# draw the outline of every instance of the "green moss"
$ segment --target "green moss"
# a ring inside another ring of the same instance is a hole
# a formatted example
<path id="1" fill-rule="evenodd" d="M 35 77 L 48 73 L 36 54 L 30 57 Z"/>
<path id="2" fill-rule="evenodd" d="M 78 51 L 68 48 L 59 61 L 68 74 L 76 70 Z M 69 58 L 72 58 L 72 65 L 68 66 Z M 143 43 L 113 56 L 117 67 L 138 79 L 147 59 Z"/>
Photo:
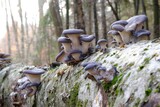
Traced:
<path id="1" fill-rule="evenodd" d="M 141 71 L 145 66 L 146 65 L 141 65 L 140 67 L 139 65 L 138 71 Z"/>
<path id="2" fill-rule="evenodd" d="M 134 62 L 130 62 L 132 63 L 128 64 L 129 67 L 131 67 L 136 63 Z"/>
<path id="3" fill-rule="evenodd" d="M 149 48 L 144 48 L 143 52 L 144 51 L 147 51 L 148 49 Z"/>
<path id="4" fill-rule="evenodd" d="M 68 99 L 69 101 L 67 103 L 68 107 L 75 107 L 76 104 L 78 100 L 78 95 L 80 83 L 76 83 L 72 89 L 71 88 L 70 94 L 70 98 Z"/>
<path id="5" fill-rule="evenodd" d="M 145 91 L 146 96 L 149 96 L 151 94 L 152 90 L 150 88 Z"/>
<path id="6" fill-rule="evenodd" d="M 83 101 L 78 100 L 75 107 L 83 107 Z"/>
<path id="7" fill-rule="evenodd" d="M 141 101 L 139 97 L 138 99 L 137 97 L 136 102 L 134 106 L 135 107 L 139 107 L 140 101 Z"/>
<path id="8" fill-rule="evenodd" d="M 87 107 L 88 100 L 87 99 L 84 103 L 84 107 Z"/>
<path id="9" fill-rule="evenodd" d="M 144 68 L 146 64 L 148 64 L 151 59 L 152 58 L 147 58 L 149 57 L 145 58 L 142 64 L 142 65 L 139 66 L 138 71 L 140 71 Z"/>
<path id="10" fill-rule="evenodd" d="M 115 63 L 113 66 L 117 67 L 118 65 L 118 63 Z"/>

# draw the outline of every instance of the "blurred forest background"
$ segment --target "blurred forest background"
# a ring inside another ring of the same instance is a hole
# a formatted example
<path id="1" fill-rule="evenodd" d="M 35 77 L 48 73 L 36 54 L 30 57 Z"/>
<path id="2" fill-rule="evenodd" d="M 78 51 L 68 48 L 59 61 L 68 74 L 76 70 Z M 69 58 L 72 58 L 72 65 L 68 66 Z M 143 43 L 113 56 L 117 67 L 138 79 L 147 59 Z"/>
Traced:
<path id="1" fill-rule="evenodd" d="M 43 65 L 52 63 L 55 59 L 55 57 L 58 53 L 60 48 L 59 44 L 57 43 L 57 39 L 61 34 L 64 29 L 75 28 L 79 28 L 84 30 L 86 34 L 92 34 L 96 35 L 96 40 L 103 38 L 110 40 L 112 38 L 107 36 L 107 33 L 110 29 L 110 24 L 117 20 L 123 19 L 125 20 L 135 15 L 141 14 L 145 14 L 148 16 L 148 20 L 145 24 L 145 28 L 151 30 L 151 40 L 160 36 L 160 7 L 159 9 L 160 4 L 160 0 L 33 0 L 36 3 L 35 8 L 38 7 L 37 11 L 35 11 L 34 7 L 30 6 L 32 3 L 32 1 L 25 0 L 1 0 L 1 10 L 5 17 L 5 34 L 0 41 L 0 52 L 10 53 L 12 56 L 14 62 L 22 62 L 26 64 Z M 29 17 L 30 13 L 27 13 L 28 7 L 36 17 L 36 18 Z M 32 21 L 29 21 L 29 18 L 32 18 Z M 29 1 L 26 3 L 23 1 Z M 23 7 L 27 7 L 26 9 Z"/>

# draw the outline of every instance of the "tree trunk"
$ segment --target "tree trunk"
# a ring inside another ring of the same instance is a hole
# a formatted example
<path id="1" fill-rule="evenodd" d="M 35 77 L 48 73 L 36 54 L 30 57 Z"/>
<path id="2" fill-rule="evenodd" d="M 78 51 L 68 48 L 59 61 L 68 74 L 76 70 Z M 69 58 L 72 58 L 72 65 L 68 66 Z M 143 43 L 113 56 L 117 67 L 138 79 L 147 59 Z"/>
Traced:
<path id="1" fill-rule="evenodd" d="M 98 23 L 97 14 L 97 10 L 96 3 L 97 5 L 97 0 L 94 0 L 93 4 L 94 2 L 93 6 L 94 18 L 94 27 L 96 39 L 95 37 L 95 42 L 96 44 L 99 38 L 98 31 Z"/>
<path id="2" fill-rule="evenodd" d="M 82 5 L 82 0 L 74 0 L 74 7 L 75 21 L 75 28 L 82 29 L 84 30 L 84 33 L 86 33 L 85 26 L 84 15 Z"/>
<path id="3" fill-rule="evenodd" d="M 154 20 L 154 27 L 153 25 L 154 29 L 153 27 L 154 31 L 153 38 L 158 38 L 159 36 L 160 31 L 159 33 L 160 28 L 159 25 L 160 27 L 159 22 L 159 9 L 158 0 L 152 0 L 153 2 L 153 6 Z"/>
<path id="4" fill-rule="evenodd" d="M 14 20 L 14 18 L 12 12 L 11 5 L 10 4 L 10 0 L 9 1 L 9 5 L 11 17 L 13 30 L 14 30 L 14 34 L 15 38 L 16 46 L 19 58 L 21 58 L 20 50 L 19 45 L 18 37 L 17 26 Z"/>
<path id="5" fill-rule="evenodd" d="M 101 0 L 101 13 L 102 17 L 101 15 L 102 20 L 101 23 L 102 21 L 102 26 L 103 38 L 106 39 L 107 39 L 107 33 L 106 29 L 107 29 L 106 25 L 106 21 L 105 8 L 105 0 Z"/>
<path id="6" fill-rule="evenodd" d="M 69 29 L 69 0 L 66 0 L 66 29 Z"/>
<path id="7" fill-rule="evenodd" d="M 107 1 L 108 3 L 111 8 L 114 15 L 117 21 L 118 20 L 120 19 L 117 12 L 116 13 L 116 9 L 114 9 L 114 8 L 110 1 L 108 0 Z"/>
<path id="8" fill-rule="evenodd" d="M 93 20 L 92 15 L 92 1 L 90 0 L 88 0 L 87 4 L 88 2 L 88 22 L 89 20 L 88 25 L 88 34 L 92 34 L 92 24 L 93 26 L 92 22 L 92 18 Z"/>
<path id="9" fill-rule="evenodd" d="M 6 26 L 7 34 L 8 48 L 8 53 L 11 54 L 11 44 L 10 33 L 8 19 L 8 12 L 6 0 L 5 1 L 5 6 L 6 20 Z"/>
<path id="10" fill-rule="evenodd" d="M 134 3 L 135 15 L 138 15 L 139 9 L 139 0 L 134 0 Z"/>
<path id="11" fill-rule="evenodd" d="M 24 47 L 25 49 L 24 44 L 24 34 L 25 36 L 24 31 L 23 18 L 21 4 L 21 0 L 17 1 L 19 2 L 18 6 L 19 4 L 19 13 L 21 24 L 21 58 L 24 59 L 24 55 L 25 57 L 24 53 L 25 55 L 25 51 Z"/>
<path id="12" fill-rule="evenodd" d="M 51 2 L 50 0 L 49 7 L 51 15 L 54 25 L 57 38 L 60 37 L 63 30 L 62 20 L 60 14 L 59 9 L 59 5 L 58 0 L 52 0 Z M 61 45 L 62 44 L 58 43 L 59 48 L 59 52 L 61 49 Z"/>
<path id="13" fill-rule="evenodd" d="M 143 12 L 146 16 L 147 15 L 146 8 L 144 0 L 140 1 L 142 2 L 142 6 Z M 146 29 L 149 30 L 148 23 L 148 19 L 145 23 Z"/>

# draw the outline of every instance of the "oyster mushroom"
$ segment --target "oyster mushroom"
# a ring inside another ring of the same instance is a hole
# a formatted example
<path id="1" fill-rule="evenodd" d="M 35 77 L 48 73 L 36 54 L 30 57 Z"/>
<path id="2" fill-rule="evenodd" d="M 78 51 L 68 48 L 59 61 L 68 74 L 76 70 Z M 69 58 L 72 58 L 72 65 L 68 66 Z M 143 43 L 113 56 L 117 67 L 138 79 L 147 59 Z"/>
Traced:
<path id="1" fill-rule="evenodd" d="M 100 51 L 104 53 L 108 52 L 107 51 L 107 40 L 105 39 L 100 39 L 100 41 L 99 39 L 97 43 L 100 47 Z"/>
<path id="2" fill-rule="evenodd" d="M 125 20 L 119 20 L 117 21 L 116 21 L 111 24 L 111 29 L 112 27 L 112 26 L 116 24 L 117 26 L 117 24 L 120 25 L 125 26 L 129 23 Z"/>
<path id="3" fill-rule="evenodd" d="M 138 15 L 134 16 L 128 19 L 127 21 L 128 23 L 125 27 L 126 31 L 138 31 L 142 29 L 143 29 L 144 23 L 147 19 L 148 19 L 146 15 Z"/>
<path id="4" fill-rule="evenodd" d="M 10 54 L 0 53 L 0 58 L 6 58 L 10 56 Z"/>
<path id="5" fill-rule="evenodd" d="M 69 29 L 65 30 L 61 33 L 64 35 L 68 37 L 69 37 L 69 38 L 72 42 L 72 49 L 75 50 L 81 50 L 80 39 L 80 33 L 81 35 L 84 31 L 81 29 Z"/>
<path id="6" fill-rule="evenodd" d="M 98 75 L 99 73 L 97 71 L 97 67 L 99 64 L 92 62 L 94 63 L 87 64 L 85 67 L 85 71 L 88 71 L 89 74 L 95 76 L 93 75 Z"/>
<path id="7" fill-rule="evenodd" d="M 66 62 L 67 59 L 69 62 L 70 59 L 68 55 L 63 51 L 65 50 L 63 50 L 55 57 L 57 58 L 55 58 L 57 62 L 67 63 Z"/>
<path id="8" fill-rule="evenodd" d="M 69 53 L 71 50 L 71 40 L 69 38 L 63 37 L 59 37 L 58 40 L 58 42 L 62 43 L 62 47 L 64 48 L 64 52 L 67 53 Z"/>
<path id="9" fill-rule="evenodd" d="M 130 31 L 126 31 L 124 27 L 125 26 L 114 24 L 112 27 L 112 29 L 118 31 L 118 32 L 120 35 L 124 44 L 127 44 L 131 42 L 132 38 L 131 32 Z"/>
<path id="10" fill-rule="evenodd" d="M 80 39 L 82 43 L 82 53 L 85 54 L 88 52 L 90 45 L 92 41 L 95 37 L 94 35 L 90 35 L 88 36 L 81 36 Z"/>
<path id="11" fill-rule="evenodd" d="M 123 45 L 124 45 L 124 44 L 120 35 L 118 32 L 119 31 L 114 30 L 110 30 L 108 33 L 109 35 L 113 35 L 112 36 L 115 40 L 116 41 L 118 46 L 121 45 L 119 46 Z"/>
<path id="12" fill-rule="evenodd" d="M 32 83 L 28 84 L 25 88 L 25 89 L 27 92 L 24 96 L 25 100 L 27 97 L 30 97 L 34 95 L 35 95 L 36 91 L 37 93 L 37 87 L 41 84 L 39 83 Z"/>
<path id="13" fill-rule="evenodd" d="M 81 59 L 82 53 L 82 51 L 78 50 L 72 50 L 69 55 L 70 56 L 72 56 L 76 61 L 80 61 L 82 58 Z"/>
<path id="14" fill-rule="evenodd" d="M 140 30 L 134 33 L 134 37 L 135 35 L 138 39 L 138 41 L 143 40 L 149 40 L 149 37 L 151 33 L 150 31 L 143 29 L 141 30 Z"/>
<path id="15" fill-rule="evenodd" d="M 42 69 L 35 68 L 31 70 L 24 70 L 23 72 L 32 83 L 40 83 L 41 82 L 40 78 L 41 80 L 41 73 L 42 75 L 45 71 Z"/>

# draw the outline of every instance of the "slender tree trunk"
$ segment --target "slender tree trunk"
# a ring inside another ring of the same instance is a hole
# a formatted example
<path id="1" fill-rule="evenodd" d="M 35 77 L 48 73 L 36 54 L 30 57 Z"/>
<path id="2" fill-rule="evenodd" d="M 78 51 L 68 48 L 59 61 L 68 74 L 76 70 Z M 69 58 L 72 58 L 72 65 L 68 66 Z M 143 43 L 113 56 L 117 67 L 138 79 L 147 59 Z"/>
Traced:
<path id="1" fill-rule="evenodd" d="M 147 15 L 146 8 L 144 0 L 141 0 L 142 4 L 143 13 L 146 15 Z M 148 29 L 149 31 L 148 23 L 148 19 L 145 24 L 147 30 Z"/>
<path id="2" fill-rule="evenodd" d="M 26 63 L 28 63 L 29 55 L 30 45 L 29 44 L 30 40 L 29 37 L 30 39 L 28 32 L 28 20 L 27 22 L 28 18 L 27 20 L 27 14 L 25 12 L 25 25 L 26 39 L 26 48 L 25 53 L 26 57 L 25 55 L 26 61 Z"/>
<path id="3" fill-rule="evenodd" d="M 97 14 L 97 10 L 96 3 L 97 5 L 97 0 L 94 0 L 93 8 L 94 16 L 94 27 L 96 39 L 95 40 L 96 44 L 99 38 L 98 31 L 98 23 Z"/>
<path id="4" fill-rule="evenodd" d="M 25 52 L 24 41 L 24 34 L 25 36 L 24 31 L 23 18 L 21 4 L 21 0 L 19 0 L 19 5 L 18 3 L 19 7 L 19 13 L 21 24 L 21 58 L 24 59 L 25 58 L 25 54 L 24 56 Z"/>
<path id="5" fill-rule="evenodd" d="M 19 58 L 20 57 L 21 58 L 20 50 L 19 45 L 18 37 L 17 26 L 14 20 L 14 18 L 12 12 L 11 5 L 10 4 L 10 0 L 9 1 L 9 5 L 11 17 L 13 30 L 14 30 L 14 34 L 15 38 L 16 46 Z"/>
<path id="6" fill-rule="evenodd" d="M 52 0 L 51 2 L 50 0 L 49 7 L 50 11 L 54 25 L 57 38 L 60 36 L 61 36 L 61 34 L 63 30 L 62 20 L 59 12 L 59 5 L 58 0 Z M 59 48 L 59 52 L 61 49 L 61 45 L 62 44 L 58 43 Z"/>
<path id="7" fill-rule="evenodd" d="M 88 2 L 88 19 L 89 23 L 88 28 L 88 34 L 92 34 L 92 24 L 93 26 L 92 21 L 92 1 L 90 0 L 88 0 L 87 4 Z"/>
<path id="8" fill-rule="evenodd" d="M 107 29 L 106 25 L 106 21 L 105 8 L 105 0 L 101 0 L 101 13 L 102 17 L 101 15 L 102 21 L 101 20 L 102 24 L 103 38 L 106 39 L 107 39 L 107 33 L 106 29 Z"/>
<path id="9" fill-rule="evenodd" d="M 158 38 L 160 36 L 159 33 L 160 35 L 159 29 L 160 31 L 160 27 L 159 23 L 160 25 L 159 20 L 159 9 L 158 0 L 152 0 L 153 2 L 153 6 L 154 20 L 154 24 L 153 28 L 154 26 L 154 31 L 153 38 Z"/>
<path id="10" fill-rule="evenodd" d="M 82 29 L 84 30 L 84 33 L 86 33 L 85 26 L 84 15 L 82 5 L 82 0 L 74 0 L 74 5 L 75 3 L 74 7 L 75 5 L 74 10 L 75 8 L 74 13 L 76 15 L 75 18 L 76 19 L 75 24 L 75 28 Z"/>
<path id="11" fill-rule="evenodd" d="M 66 29 L 69 29 L 69 0 L 66 0 Z"/>
<path id="12" fill-rule="evenodd" d="M 10 33 L 8 19 L 8 13 L 6 0 L 5 1 L 5 5 L 6 19 L 6 25 L 7 33 L 8 47 L 8 53 L 11 54 L 11 44 Z"/>
<path id="13" fill-rule="evenodd" d="M 107 0 L 108 3 L 111 8 L 114 15 L 117 21 L 118 20 L 120 19 L 117 12 L 116 11 L 116 10 L 113 6 L 109 0 Z"/>
<path id="14" fill-rule="evenodd" d="M 134 0 L 134 5 L 135 11 L 135 15 L 138 15 L 139 9 L 139 0 Z"/>

